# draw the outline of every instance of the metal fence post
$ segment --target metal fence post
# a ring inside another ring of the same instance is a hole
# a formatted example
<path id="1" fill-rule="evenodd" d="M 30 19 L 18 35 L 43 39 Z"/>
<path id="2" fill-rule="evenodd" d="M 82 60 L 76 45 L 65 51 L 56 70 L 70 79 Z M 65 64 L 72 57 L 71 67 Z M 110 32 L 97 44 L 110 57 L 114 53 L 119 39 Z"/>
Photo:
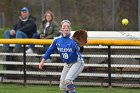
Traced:
<path id="1" fill-rule="evenodd" d="M 24 66 L 23 65 L 24 73 L 24 86 L 26 86 L 26 45 L 24 43 L 23 52 L 23 64 Z"/>
<path id="2" fill-rule="evenodd" d="M 108 45 L 108 87 L 111 88 L 111 47 L 112 46 Z"/>

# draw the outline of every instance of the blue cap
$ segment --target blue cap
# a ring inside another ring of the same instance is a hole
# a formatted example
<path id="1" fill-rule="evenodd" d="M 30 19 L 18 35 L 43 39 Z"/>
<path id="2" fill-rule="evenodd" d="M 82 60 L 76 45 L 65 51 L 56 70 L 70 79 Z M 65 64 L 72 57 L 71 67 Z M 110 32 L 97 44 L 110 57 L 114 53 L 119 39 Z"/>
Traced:
<path id="1" fill-rule="evenodd" d="M 23 11 L 28 11 L 30 10 L 26 7 L 24 7 L 20 10 Z"/>

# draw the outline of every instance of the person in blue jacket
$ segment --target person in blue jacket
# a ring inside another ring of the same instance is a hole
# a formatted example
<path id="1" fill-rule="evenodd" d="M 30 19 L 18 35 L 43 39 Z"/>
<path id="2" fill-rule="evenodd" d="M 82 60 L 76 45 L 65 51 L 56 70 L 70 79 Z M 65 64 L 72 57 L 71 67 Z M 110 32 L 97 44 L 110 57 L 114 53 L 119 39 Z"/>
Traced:
<path id="1" fill-rule="evenodd" d="M 82 71 L 84 67 L 84 61 L 81 55 L 80 51 L 80 47 L 84 46 L 86 44 L 87 40 L 87 32 L 85 31 L 76 31 L 72 37 L 70 33 L 71 29 L 71 24 L 69 20 L 64 20 L 61 22 L 61 26 L 62 36 L 56 38 L 50 46 L 48 50 L 46 52 L 44 56 L 39 64 L 39 69 L 42 69 L 43 71 L 44 62 L 49 58 L 52 53 L 57 50 L 60 55 L 61 60 L 65 63 L 64 67 L 62 71 L 60 81 L 60 86 L 59 84 L 60 89 L 65 91 L 67 93 L 76 93 L 75 85 L 74 85 L 73 81 Z M 81 34 L 84 33 L 84 35 Z M 78 37 L 81 36 L 83 37 Z"/>

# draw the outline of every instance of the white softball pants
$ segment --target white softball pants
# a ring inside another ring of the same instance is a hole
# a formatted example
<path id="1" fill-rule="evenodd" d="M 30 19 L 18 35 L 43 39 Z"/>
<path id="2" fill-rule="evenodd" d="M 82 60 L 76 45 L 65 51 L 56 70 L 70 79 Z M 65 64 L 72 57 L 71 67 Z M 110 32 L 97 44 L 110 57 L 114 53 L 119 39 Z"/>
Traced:
<path id="1" fill-rule="evenodd" d="M 66 82 L 67 80 L 71 81 L 72 84 L 74 79 L 75 80 L 76 77 L 83 71 L 84 67 L 84 61 L 82 57 L 82 59 L 78 58 L 78 62 L 73 62 L 75 63 L 69 64 L 65 63 L 65 64 L 62 71 L 60 79 L 60 86 L 59 84 L 60 90 L 66 90 L 67 89 Z"/>

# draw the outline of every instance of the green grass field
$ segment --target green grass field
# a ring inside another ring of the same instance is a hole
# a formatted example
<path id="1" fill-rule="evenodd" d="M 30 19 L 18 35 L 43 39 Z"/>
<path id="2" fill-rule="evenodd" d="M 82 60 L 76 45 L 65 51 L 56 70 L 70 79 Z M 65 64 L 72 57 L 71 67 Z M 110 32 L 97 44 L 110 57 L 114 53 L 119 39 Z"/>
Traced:
<path id="1" fill-rule="evenodd" d="M 11 28 L 8 27 L 6 28 L 0 29 L 0 38 L 3 38 L 3 34 L 5 30 L 9 30 Z"/>
<path id="2" fill-rule="evenodd" d="M 4 29 L 0 29 L 0 38 L 3 38 L 3 35 Z"/>
<path id="3" fill-rule="evenodd" d="M 44 85 L 27 85 L 25 88 L 23 85 L 9 84 L 0 84 L 0 93 L 65 93 L 62 91 L 60 91 L 58 86 L 56 85 L 57 86 L 52 85 L 54 86 Z M 110 88 L 96 87 L 77 87 L 77 93 L 140 93 L 140 89 L 120 88 L 114 88 L 108 89 Z"/>

